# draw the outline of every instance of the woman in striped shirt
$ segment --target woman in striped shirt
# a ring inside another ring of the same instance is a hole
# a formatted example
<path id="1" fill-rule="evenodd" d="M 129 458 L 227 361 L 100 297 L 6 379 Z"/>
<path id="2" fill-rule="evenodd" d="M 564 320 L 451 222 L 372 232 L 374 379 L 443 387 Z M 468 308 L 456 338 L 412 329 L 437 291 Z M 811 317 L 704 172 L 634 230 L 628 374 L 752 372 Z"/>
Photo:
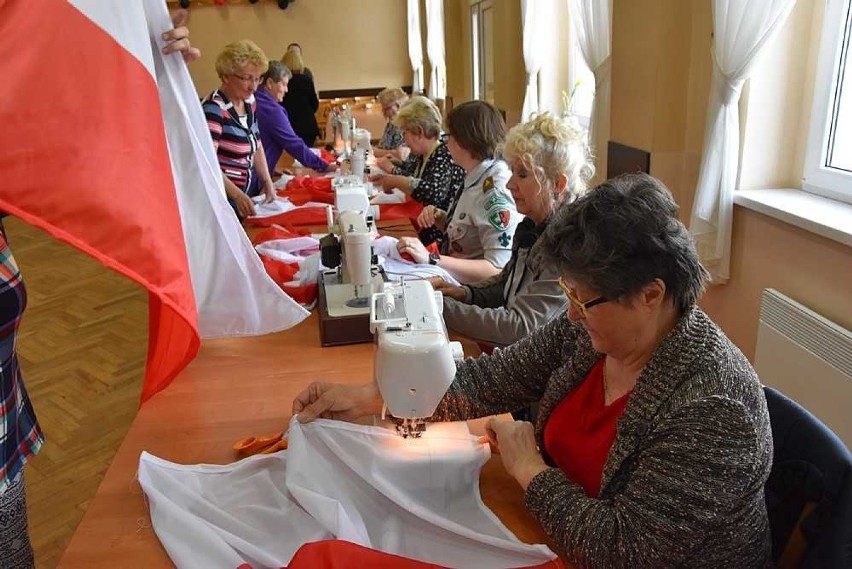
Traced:
<path id="1" fill-rule="evenodd" d="M 261 76 L 268 69 L 268 59 L 260 48 L 251 40 L 241 40 L 225 46 L 216 61 L 216 70 L 222 82 L 219 88 L 206 97 L 202 104 L 222 173 L 226 192 L 229 202 L 240 217 L 247 217 L 255 214 L 254 205 L 248 193 L 251 187 L 261 188 L 267 202 L 274 200 L 275 194 L 255 115 L 256 106 L 254 94 L 260 83 Z M 252 184 L 253 176 L 258 176 L 260 183 Z"/>

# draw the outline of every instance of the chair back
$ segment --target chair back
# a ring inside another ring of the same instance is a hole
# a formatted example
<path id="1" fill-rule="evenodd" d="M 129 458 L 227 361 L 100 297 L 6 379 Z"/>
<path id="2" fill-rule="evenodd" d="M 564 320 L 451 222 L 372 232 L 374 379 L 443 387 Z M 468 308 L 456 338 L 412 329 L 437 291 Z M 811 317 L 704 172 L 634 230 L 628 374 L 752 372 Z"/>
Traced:
<path id="1" fill-rule="evenodd" d="M 764 386 L 772 429 L 774 454 L 772 469 L 765 488 L 765 492 L 773 543 L 773 558 L 780 567 L 832 568 L 837 567 L 852 568 L 852 454 L 839 437 L 807 410 L 775 389 Z"/>

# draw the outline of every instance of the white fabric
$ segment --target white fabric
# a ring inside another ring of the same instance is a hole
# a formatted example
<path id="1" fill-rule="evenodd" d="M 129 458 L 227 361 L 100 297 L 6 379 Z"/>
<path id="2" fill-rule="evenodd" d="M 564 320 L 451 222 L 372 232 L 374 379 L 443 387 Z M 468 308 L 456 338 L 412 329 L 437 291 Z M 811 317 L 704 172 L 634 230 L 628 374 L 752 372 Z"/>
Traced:
<path id="1" fill-rule="evenodd" d="M 235 567 L 246 561 L 257 567 L 284 567 L 301 544 L 331 536 L 408 558 L 454 567 L 509 567 L 538 565 L 556 558 L 546 546 L 522 544 L 481 501 L 478 487 L 479 471 L 490 455 L 487 445 L 479 445 L 463 423 L 430 424 L 422 439 L 403 439 L 386 427 L 369 427 L 321 419 L 306 425 L 291 421 L 288 451 L 253 457 L 228 466 L 178 466 L 142 453 L 138 479 L 149 500 L 152 526 L 177 567 Z"/>
<path id="2" fill-rule="evenodd" d="M 452 275 L 438 265 L 420 264 L 402 258 L 397 248 L 398 239 L 390 236 L 382 236 L 375 240 L 373 244 L 374 252 L 381 260 L 385 272 L 391 280 L 396 280 L 401 277 L 405 280 L 421 280 L 436 277 L 440 277 L 449 284 L 454 285 L 460 284 Z"/>
<path id="3" fill-rule="evenodd" d="M 173 174 L 181 216 L 189 266 L 199 319 L 199 331 L 202 337 L 211 337 L 264 334 L 292 327 L 310 314 L 284 293 L 269 277 L 225 198 L 223 180 L 207 125 L 186 65 L 179 57 L 162 57 L 160 50 L 164 46 L 160 35 L 173 27 L 163 0 L 144 0 L 153 56 Z"/>
<path id="4" fill-rule="evenodd" d="M 526 88 L 521 116 L 523 121 L 528 121 L 532 114 L 539 111 L 538 75 L 542 65 L 545 55 L 546 46 L 545 42 L 546 36 L 542 31 L 543 25 L 542 18 L 544 13 L 542 0 L 521 0 L 522 17 L 523 51 L 524 64 L 526 73 Z"/>
<path id="5" fill-rule="evenodd" d="M 714 62 L 702 158 L 690 226 L 702 262 L 710 272 L 712 283 L 719 284 L 726 282 L 730 275 L 730 249 L 734 191 L 738 169 L 740 132 L 738 103 L 744 81 L 748 78 L 758 57 L 780 29 L 794 6 L 796 0 L 713 0 L 714 39 L 712 53 Z"/>
<path id="6" fill-rule="evenodd" d="M 277 198 L 271 202 L 265 203 L 265 196 L 261 195 L 253 198 L 252 199 L 255 205 L 255 213 L 254 218 L 261 218 L 275 216 L 292 210 L 297 207 L 288 199 Z"/>
<path id="7" fill-rule="evenodd" d="M 425 0 L 427 19 L 427 53 L 431 67 L 430 80 L 428 95 L 434 100 L 446 99 L 446 76 L 445 53 L 444 20 L 443 0 Z"/>
<path id="8" fill-rule="evenodd" d="M 611 77 L 610 70 L 612 11 L 612 0 L 569 0 L 569 13 L 573 31 L 577 35 L 580 48 L 587 66 L 591 69 L 595 77 L 595 92 L 589 127 L 589 145 L 596 159 L 596 168 L 599 174 L 605 173 L 607 160 L 607 147 L 610 130 Z"/>
<path id="9" fill-rule="evenodd" d="M 420 13 L 419 0 L 407 0 L 408 47 L 408 53 L 413 72 L 412 93 L 419 93 L 423 91 L 423 58 L 420 19 Z"/>

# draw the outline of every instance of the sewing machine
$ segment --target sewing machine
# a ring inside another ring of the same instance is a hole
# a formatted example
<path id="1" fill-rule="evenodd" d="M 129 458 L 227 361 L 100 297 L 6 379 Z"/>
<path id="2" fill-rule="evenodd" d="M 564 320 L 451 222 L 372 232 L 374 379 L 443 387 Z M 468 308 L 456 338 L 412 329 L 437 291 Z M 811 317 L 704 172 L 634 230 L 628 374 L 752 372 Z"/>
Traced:
<path id="1" fill-rule="evenodd" d="M 351 211 L 360 212 L 366 217 L 371 213 L 370 204 L 369 186 L 365 184 L 362 177 L 351 175 L 346 176 L 339 176 L 332 179 L 332 189 L 335 195 L 335 207 L 338 212 Z M 330 221 L 329 226 L 334 225 Z"/>
<path id="2" fill-rule="evenodd" d="M 320 333 L 322 345 L 327 346 L 371 341 L 372 337 L 369 328 L 369 300 L 374 292 L 380 290 L 384 280 L 381 268 L 377 266 L 373 255 L 372 244 L 375 234 L 371 218 L 362 211 L 344 210 L 338 212 L 336 219 L 330 226 L 330 233 L 320 240 L 321 263 L 330 269 L 320 273 L 318 300 L 320 315 Z"/>
<path id="3" fill-rule="evenodd" d="M 384 284 L 382 292 L 373 294 L 370 309 L 370 331 L 376 335 L 376 346 L 374 369 L 375 378 L 387 410 L 398 419 L 397 430 L 404 438 L 421 436 L 425 429 L 426 419 L 432 415 L 452 382 L 456 371 L 456 361 L 464 358 L 460 342 L 450 342 L 442 316 L 443 300 L 441 293 L 435 291 L 427 281 L 419 280 Z"/>

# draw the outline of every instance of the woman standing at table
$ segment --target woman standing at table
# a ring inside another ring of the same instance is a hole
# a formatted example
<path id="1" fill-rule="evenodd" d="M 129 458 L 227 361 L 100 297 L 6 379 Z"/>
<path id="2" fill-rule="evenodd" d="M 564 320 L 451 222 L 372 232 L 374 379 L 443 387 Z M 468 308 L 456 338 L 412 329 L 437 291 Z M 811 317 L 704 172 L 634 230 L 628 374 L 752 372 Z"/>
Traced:
<path id="1" fill-rule="evenodd" d="M 241 40 L 225 46 L 217 58 L 215 66 L 221 82 L 220 87 L 205 98 L 202 105 L 222 173 L 228 200 L 239 217 L 255 215 L 254 205 L 248 193 L 255 187 L 261 189 L 268 203 L 276 198 L 262 143 L 259 138 L 254 94 L 262 75 L 268 67 L 268 59 L 256 44 L 249 40 Z M 254 176 L 258 176 L 258 184 L 253 183 Z"/>
<path id="2" fill-rule="evenodd" d="M 309 147 L 313 147 L 319 134 L 319 129 L 316 118 L 319 102 L 312 76 L 305 72 L 305 66 L 299 50 L 289 48 L 282 58 L 282 62 L 292 73 L 287 92 L 283 99 L 282 104 L 287 112 L 294 131 L 305 143 Z"/>
<path id="3" fill-rule="evenodd" d="M 286 151 L 304 166 L 320 172 L 334 172 L 338 166 L 334 163 L 327 163 L 314 153 L 294 131 L 286 111 L 280 104 L 288 89 L 291 72 L 282 62 L 270 61 L 267 70 L 261 78 L 261 86 L 255 93 L 257 104 L 257 120 L 260 130 L 260 138 L 263 145 L 269 172 L 273 173 L 282 153 Z"/>
<path id="4" fill-rule="evenodd" d="M 477 282 L 497 275 L 510 259 L 512 236 L 520 219 L 512 196 L 506 186 L 511 174 L 506 162 L 497 156 L 498 146 L 504 142 L 505 126 L 502 118 L 495 106 L 483 101 L 470 101 L 456 107 L 447 115 L 447 144 L 453 161 L 465 171 L 463 189 L 456 196 L 453 204 L 447 210 L 433 205 L 425 207 L 418 219 L 419 226 L 442 232 L 438 253 L 430 253 L 421 241 L 412 237 L 402 237 L 397 244 L 400 253 L 409 254 L 417 263 L 427 263 L 439 266 L 461 283 Z"/>
<path id="5" fill-rule="evenodd" d="M 717 567 L 762 568 L 770 564 L 770 536 L 764 492 L 772 461 L 772 438 L 766 401 L 760 381 L 747 359 L 696 304 L 707 276 L 670 193 L 659 181 L 642 173 L 615 177 L 558 210 L 535 249 L 557 274 L 569 303 L 568 312 L 503 350 L 459 363 L 453 382 L 431 419 L 436 421 L 468 419 L 504 413 L 541 399 L 536 425 L 491 417 L 486 424 L 487 442 L 499 450 L 503 465 L 524 491 L 525 506 L 573 563 L 583 567 Z M 315 383 L 297 397 L 292 409 L 302 423 L 320 417 L 350 420 L 382 411 L 382 399 L 375 382 L 359 386 Z"/>
<path id="6" fill-rule="evenodd" d="M 39 451 L 44 441 L 44 436 L 40 428 L 24 384 L 16 351 L 17 331 L 27 303 L 27 294 L 23 279 L 8 244 L 2 218 L 6 215 L 0 211 L 0 566 L 4 569 L 29 569 L 35 566 L 33 551 L 28 531 L 26 497 L 23 468 Z M 162 53 L 181 53 L 187 63 L 201 56 L 200 51 L 189 44 L 189 30 L 184 26 L 188 13 L 184 10 L 178 10 L 171 19 L 176 28 L 162 35 L 166 45 Z"/>
<path id="7" fill-rule="evenodd" d="M 390 175 L 374 174 L 369 180 L 387 192 L 397 188 L 414 200 L 426 206 L 432 205 L 443 210 L 448 210 L 456 194 L 464 185 L 464 170 L 454 162 L 447 144 L 447 139 L 442 134 L 442 118 L 440 110 L 432 101 L 425 97 L 415 95 L 401 108 L 394 120 L 394 124 L 402 129 L 404 140 L 411 152 L 403 164 L 393 168 Z M 443 232 L 434 228 L 426 228 L 419 233 L 419 237 L 424 243 L 428 244 L 442 237 Z"/>
<path id="8" fill-rule="evenodd" d="M 512 175 L 506 185 L 514 198 L 518 212 L 526 216 L 514 231 L 511 259 L 499 274 L 489 279 L 463 286 L 450 285 L 438 278 L 432 280 L 432 285 L 444 295 L 443 317 L 447 326 L 469 338 L 493 346 L 506 346 L 527 335 L 565 309 L 567 301 L 558 283 L 558 274 L 534 260 L 529 253 L 546 228 L 553 214 L 562 203 L 571 201 L 586 191 L 588 182 L 594 171 L 584 131 L 572 120 L 544 113 L 509 130 L 503 148 L 503 156 L 510 166 Z"/>

